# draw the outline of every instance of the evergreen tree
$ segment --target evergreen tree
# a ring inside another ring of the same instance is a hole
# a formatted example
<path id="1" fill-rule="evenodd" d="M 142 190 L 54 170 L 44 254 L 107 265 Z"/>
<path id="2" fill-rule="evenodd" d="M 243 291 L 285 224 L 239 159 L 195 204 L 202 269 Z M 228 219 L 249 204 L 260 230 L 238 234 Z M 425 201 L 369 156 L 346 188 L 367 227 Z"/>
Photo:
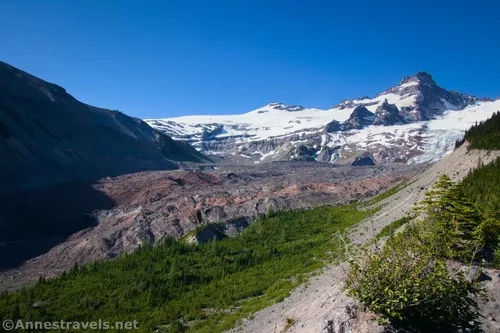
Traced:
<path id="1" fill-rule="evenodd" d="M 425 198 L 416 208 L 417 213 L 423 213 L 424 217 L 429 224 L 435 236 L 432 240 L 436 247 L 436 251 L 441 252 L 442 256 L 459 259 L 471 259 L 464 257 L 469 255 L 477 247 L 482 244 L 481 223 L 484 219 L 481 213 L 477 208 L 464 194 L 460 186 L 455 183 L 446 175 L 442 175 L 432 189 L 425 194 Z"/>

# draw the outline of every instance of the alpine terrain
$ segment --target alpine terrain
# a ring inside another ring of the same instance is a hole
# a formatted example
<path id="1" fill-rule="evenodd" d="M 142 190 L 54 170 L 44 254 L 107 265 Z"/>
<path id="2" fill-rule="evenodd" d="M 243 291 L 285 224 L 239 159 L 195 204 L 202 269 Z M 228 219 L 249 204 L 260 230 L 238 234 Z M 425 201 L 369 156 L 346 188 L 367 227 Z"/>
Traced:
<path id="1" fill-rule="evenodd" d="M 480 98 L 455 91 L 449 91 L 437 85 L 430 73 L 420 72 L 413 76 L 403 78 L 399 84 L 380 93 L 375 98 L 365 97 L 345 100 L 328 110 L 278 103 L 273 103 L 241 115 L 192 116 L 162 119 L 145 119 L 151 126 L 169 135 L 176 140 L 190 143 L 198 150 L 216 158 L 233 163 L 244 163 L 257 164 L 262 162 L 295 160 L 346 163 L 362 160 L 361 164 L 384 164 L 399 162 L 408 164 L 435 161 L 452 150 L 456 140 L 461 138 L 465 130 L 477 122 L 485 120 L 500 108 L 500 100 Z"/>
<path id="2" fill-rule="evenodd" d="M 28 319 L 36 322 L 136 320 L 139 332 L 248 332 L 355 333 L 398 332 L 499 332 L 500 270 L 500 100 L 482 99 L 440 88 L 427 73 L 417 73 L 375 97 L 346 100 L 330 110 L 309 109 L 275 103 L 239 116 L 197 116 L 145 121 L 79 102 L 62 88 L 6 64 L 0 64 L 0 316 L 17 322 Z"/>
<path id="3" fill-rule="evenodd" d="M 500 2 L 413 2 L 367 1 L 168 1 L 123 3 L 118 1 L 0 1 L 3 29 L 0 51 L 0 331 L 27 332 L 250 333 L 500 333 L 500 75 L 498 38 Z"/>
<path id="4" fill-rule="evenodd" d="M 66 92 L 64 88 L 40 79 L 0 61 L 0 262 L 0 270 L 14 260 L 15 255 L 28 256 L 37 254 L 75 232 L 95 224 L 89 214 L 98 208 L 110 207 L 114 205 L 112 201 L 92 188 L 92 183 L 102 177 L 116 176 L 146 170 L 167 170 L 178 169 L 181 162 L 201 162 L 209 160 L 186 143 L 176 141 L 152 128 L 142 120 L 130 117 L 120 112 L 91 106 L 80 102 Z M 19 244 L 18 250 L 12 251 L 6 250 L 12 244 Z"/>

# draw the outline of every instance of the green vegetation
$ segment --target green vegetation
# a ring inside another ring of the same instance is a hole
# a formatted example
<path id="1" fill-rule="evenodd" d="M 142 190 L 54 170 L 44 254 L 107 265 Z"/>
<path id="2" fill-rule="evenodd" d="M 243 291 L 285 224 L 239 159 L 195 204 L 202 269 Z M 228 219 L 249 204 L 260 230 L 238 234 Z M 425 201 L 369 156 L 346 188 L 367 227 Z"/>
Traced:
<path id="1" fill-rule="evenodd" d="M 480 164 L 477 168 L 475 168 L 465 177 L 461 183 L 461 188 L 465 196 L 466 196 L 483 211 L 488 211 L 492 213 L 497 213 L 497 218 L 500 218 L 500 158 L 497 158 L 494 162 L 484 165 Z"/>
<path id="2" fill-rule="evenodd" d="M 286 320 L 286 324 L 284 328 L 285 333 L 288 329 L 289 329 L 296 323 L 296 319 L 295 318 L 287 317 Z"/>
<path id="3" fill-rule="evenodd" d="M 453 332 L 462 330 L 473 331 L 478 329 L 477 322 L 478 316 L 477 305 L 472 296 L 481 294 L 480 284 L 473 278 L 468 280 L 463 270 L 450 268 L 447 260 L 452 259 L 465 263 L 485 261 L 487 265 L 500 264 L 500 219 L 498 205 L 500 186 L 500 163 L 498 159 L 492 164 L 476 168 L 459 184 L 453 183 L 448 176 L 442 176 L 432 189 L 426 193 L 424 200 L 415 207 L 415 212 L 425 219 L 411 224 L 402 232 L 396 235 L 391 232 L 391 227 L 383 230 L 381 234 L 390 236 L 383 249 L 366 249 L 360 258 L 352 260 L 347 285 L 350 294 L 372 310 L 382 315 L 383 320 L 397 326 L 427 331 Z M 406 221 L 395 221 L 397 225 Z"/>
<path id="4" fill-rule="evenodd" d="M 471 171 L 464 179 L 460 185 L 460 189 L 464 194 L 480 210 L 482 217 L 481 229 L 477 231 L 482 235 L 483 247 L 481 254 L 489 261 L 493 259 L 495 266 L 500 268 L 500 157 L 493 162 L 486 165 L 481 165 Z"/>
<path id="5" fill-rule="evenodd" d="M 113 261 L 97 262 L 84 267 L 76 268 L 58 278 L 47 280 L 9 295 L 0 295 L 0 317 L 38 321 L 78 320 L 87 321 L 100 319 L 110 321 L 137 320 L 141 331 L 180 332 L 220 332 L 232 327 L 241 319 L 267 306 L 284 299 L 295 286 L 304 281 L 308 274 L 341 255 L 343 246 L 335 235 L 372 214 L 373 210 L 358 210 L 355 204 L 339 207 L 323 207 L 307 210 L 276 213 L 272 212 L 256 221 L 238 236 L 198 245 L 187 244 L 181 241 L 169 240 L 158 246 L 145 245 L 132 254 L 122 256 Z"/>
<path id="6" fill-rule="evenodd" d="M 473 126 L 467 131 L 464 139 L 470 142 L 470 149 L 484 149 L 495 150 L 500 149 L 500 112 L 497 112 L 492 115 L 492 117 L 484 122 L 482 122 Z M 459 145 L 460 141 L 456 144 Z"/>
<path id="7" fill-rule="evenodd" d="M 470 261 L 472 253 L 476 252 L 478 246 L 484 246 L 484 235 L 481 231 L 487 218 L 484 212 L 480 211 L 476 205 L 465 195 L 460 185 L 456 184 L 447 176 L 443 175 L 430 191 L 425 194 L 425 199 L 414 209 L 419 213 L 423 213 L 425 216 L 429 233 L 429 242 L 443 242 L 439 247 L 440 256 L 448 258 L 466 261 Z"/>
<path id="8" fill-rule="evenodd" d="M 407 223 L 411 220 L 411 216 L 406 216 L 392 222 L 392 223 L 386 226 L 379 232 L 375 238 L 376 240 L 380 239 L 384 237 L 388 237 L 394 234 L 394 232 L 400 228 L 402 226 Z"/>
<path id="9" fill-rule="evenodd" d="M 452 274 L 447 269 L 446 260 L 438 255 L 440 243 L 429 243 L 429 239 L 422 235 L 429 235 L 424 223 L 415 223 L 409 225 L 404 231 L 390 238 L 382 249 L 365 252 L 363 259 L 353 261 L 346 282 L 349 289 L 349 294 L 357 299 L 371 310 L 382 315 L 382 322 L 391 324 L 396 327 L 400 327 L 419 332 L 457 332 L 461 329 L 467 329 L 471 333 L 477 323 L 478 316 L 475 303 L 469 295 L 480 293 L 479 284 L 475 281 L 469 282 L 464 273 L 457 270 Z"/>

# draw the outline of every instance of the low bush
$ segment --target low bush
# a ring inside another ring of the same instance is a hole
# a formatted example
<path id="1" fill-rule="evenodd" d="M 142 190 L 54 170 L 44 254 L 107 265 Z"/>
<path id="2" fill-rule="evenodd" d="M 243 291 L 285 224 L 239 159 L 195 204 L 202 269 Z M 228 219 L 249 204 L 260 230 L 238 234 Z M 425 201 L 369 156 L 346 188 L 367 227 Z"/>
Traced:
<path id="1" fill-rule="evenodd" d="M 426 226 L 420 222 L 410 226 L 402 233 L 392 236 L 381 250 L 367 250 L 359 260 L 352 260 L 346 283 L 350 295 L 357 299 L 365 306 L 371 310 L 382 315 L 381 320 L 386 323 L 390 323 L 395 326 L 403 326 L 424 331 L 452 332 L 458 329 L 466 329 L 473 330 L 477 323 L 478 316 L 476 304 L 472 296 L 479 294 L 481 290 L 479 284 L 473 279 L 468 279 L 464 272 L 447 267 L 446 259 L 438 256 L 435 251 L 439 244 L 429 244 L 426 235 Z"/>
<path id="2" fill-rule="evenodd" d="M 450 260 L 457 260 L 467 264 L 484 259 L 484 252 L 497 240 L 500 229 L 498 221 L 495 216 L 483 210 L 465 194 L 460 184 L 455 184 L 446 176 L 442 176 L 433 188 L 426 193 L 425 198 L 415 209 L 416 215 L 424 218 L 414 222 L 402 232 L 394 235 L 389 227 L 383 232 L 388 233 L 389 238 L 382 249 L 366 249 L 359 259 L 352 260 L 346 283 L 349 294 L 357 299 L 369 309 L 382 315 L 382 320 L 396 326 L 400 325 L 426 332 L 455 332 L 461 330 L 472 332 L 479 329 L 476 296 L 481 295 L 481 287 L 474 277 L 461 268 L 451 269 Z M 500 249 L 496 250 L 494 255 L 500 257 Z"/>

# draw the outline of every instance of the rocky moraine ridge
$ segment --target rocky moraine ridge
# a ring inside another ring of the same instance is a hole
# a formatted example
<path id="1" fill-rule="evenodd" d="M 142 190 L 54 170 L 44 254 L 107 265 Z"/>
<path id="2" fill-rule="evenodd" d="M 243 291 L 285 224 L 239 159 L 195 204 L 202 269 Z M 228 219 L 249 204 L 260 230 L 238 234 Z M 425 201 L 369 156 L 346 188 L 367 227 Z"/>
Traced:
<path id="1" fill-rule="evenodd" d="M 151 126 L 171 136 L 176 140 L 189 142 L 200 151 L 220 160 L 233 163 L 254 164 L 263 162 L 292 160 L 349 163 L 359 154 L 372 153 L 375 162 L 384 164 L 396 162 L 411 163 L 437 160 L 453 149 L 455 141 L 463 135 L 463 131 L 476 122 L 485 120 L 494 112 L 500 109 L 500 101 L 472 96 L 439 87 L 429 73 L 420 72 L 412 76 L 404 77 L 399 84 L 380 93 L 374 98 L 365 97 L 345 100 L 328 110 L 324 110 L 280 103 L 272 103 L 253 111 L 241 115 L 189 116 L 166 119 L 146 119 Z"/>

